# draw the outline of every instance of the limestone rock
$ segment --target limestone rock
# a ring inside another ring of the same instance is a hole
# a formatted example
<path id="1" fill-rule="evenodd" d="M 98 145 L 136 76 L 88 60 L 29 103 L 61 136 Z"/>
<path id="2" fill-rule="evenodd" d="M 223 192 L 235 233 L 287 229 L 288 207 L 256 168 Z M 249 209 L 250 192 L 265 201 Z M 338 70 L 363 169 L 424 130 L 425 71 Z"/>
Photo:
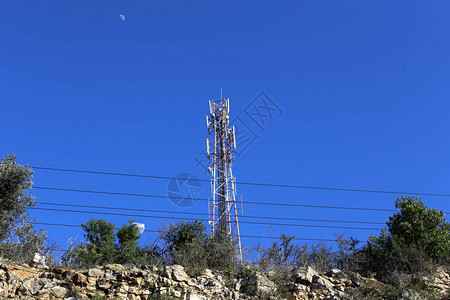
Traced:
<path id="1" fill-rule="evenodd" d="M 166 266 L 165 271 L 165 276 L 175 281 L 181 282 L 182 281 L 187 282 L 189 279 L 189 277 L 182 266 L 178 265 L 175 265 L 171 266 Z"/>
<path id="2" fill-rule="evenodd" d="M 39 273 L 39 271 L 33 268 L 15 265 L 9 265 L 5 267 L 8 271 L 8 276 L 13 277 L 17 277 L 21 279 L 22 280 L 33 277 L 37 277 Z"/>
<path id="3" fill-rule="evenodd" d="M 318 274 L 315 270 L 308 266 L 307 268 L 302 268 L 294 269 L 293 271 L 292 280 L 296 283 L 304 284 L 306 285 L 310 285 L 313 281 L 313 276 Z"/>
<path id="4" fill-rule="evenodd" d="M 199 295 L 195 293 L 191 293 L 193 292 L 189 293 L 188 298 L 187 296 L 187 300 L 207 300 L 207 298 L 205 296 Z"/>
<path id="5" fill-rule="evenodd" d="M 236 286 L 240 286 L 239 291 L 248 295 L 253 296 L 261 295 L 275 290 L 276 287 L 274 283 L 269 280 L 264 274 L 256 273 L 240 280 Z"/>
<path id="6" fill-rule="evenodd" d="M 87 282 L 87 276 L 79 272 L 75 272 L 72 278 L 73 283 L 79 286 L 85 286 Z"/>
<path id="7" fill-rule="evenodd" d="M 91 277 L 97 278 L 97 279 L 102 277 L 104 273 L 102 270 L 95 268 L 91 269 L 89 269 L 88 272 L 88 276 Z"/>
<path id="8" fill-rule="evenodd" d="M 56 286 L 51 289 L 51 293 L 56 297 L 61 298 L 65 296 L 68 290 L 65 288 L 58 286 Z"/>

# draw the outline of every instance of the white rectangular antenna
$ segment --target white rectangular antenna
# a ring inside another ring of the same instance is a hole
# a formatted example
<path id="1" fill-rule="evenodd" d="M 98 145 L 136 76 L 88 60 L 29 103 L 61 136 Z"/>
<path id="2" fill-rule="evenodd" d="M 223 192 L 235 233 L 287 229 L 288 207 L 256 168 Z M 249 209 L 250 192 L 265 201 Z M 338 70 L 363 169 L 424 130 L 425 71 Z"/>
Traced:
<path id="1" fill-rule="evenodd" d="M 214 116 L 214 106 L 213 108 L 214 104 L 214 102 L 215 101 L 211 100 L 209 102 L 210 109 L 210 113 L 213 118 Z"/>
<path id="2" fill-rule="evenodd" d="M 236 145 L 235 130 L 235 126 L 233 126 L 231 131 L 232 141 L 232 145 L 234 150 L 236 150 Z"/>
<path id="3" fill-rule="evenodd" d="M 210 152 L 209 141 L 207 137 L 206 142 L 206 148 L 207 156 L 209 159 L 210 155 Z"/>

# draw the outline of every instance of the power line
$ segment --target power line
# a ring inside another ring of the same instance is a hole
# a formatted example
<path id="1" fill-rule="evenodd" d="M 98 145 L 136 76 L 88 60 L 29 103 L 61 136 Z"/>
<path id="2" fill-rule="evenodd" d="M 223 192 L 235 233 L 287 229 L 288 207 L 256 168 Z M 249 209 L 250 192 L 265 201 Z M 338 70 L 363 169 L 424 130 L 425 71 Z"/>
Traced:
<path id="1" fill-rule="evenodd" d="M 80 225 L 66 224 L 60 224 L 41 222 L 31 222 L 31 223 L 39 225 L 58 226 L 70 227 L 81 228 L 81 226 Z M 324 239 L 306 238 L 302 238 L 294 237 L 293 240 L 312 241 L 321 241 L 334 242 L 337 240 L 335 239 Z M 245 235 L 241 235 L 241 237 L 250 238 L 272 239 L 279 239 L 279 237 L 269 236 L 265 236 Z M 162 231 L 152 230 L 144 230 L 144 232 L 160 233 Z M 363 243 L 368 242 L 366 241 L 359 241 Z"/>
<path id="2" fill-rule="evenodd" d="M 333 209 L 356 210 L 374 211 L 389 212 L 394 212 L 397 211 L 392 209 L 370 208 L 351 207 L 337 206 L 311 205 L 303 204 L 284 203 L 274 202 L 265 202 L 247 201 L 243 201 L 243 203 L 248 204 L 263 205 L 282 206 L 299 207 L 320 208 Z M 124 196 L 142 197 L 151 198 L 176 199 L 185 199 L 185 197 L 181 197 L 158 195 L 143 194 L 127 193 L 111 192 L 91 190 L 70 189 L 64 188 L 44 187 L 38 186 L 34 186 L 33 189 L 38 189 L 58 191 L 77 192 L 85 193 L 102 194 Z M 209 199 L 203 198 L 190 198 L 191 200 L 198 201 L 209 201 Z"/>
<path id="3" fill-rule="evenodd" d="M 207 213 L 193 212 L 184 212 L 161 210 L 144 209 L 130 208 L 126 208 L 106 206 L 98 206 L 84 205 L 74 204 L 58 203 L 40 202 L 36 202 L 36 204 L 50 205 L 57 206 L 64 206 L 86 208 L 104 209 L 117 210 L 123 210 L 132 211 L 164 213 L 173 214 L 179 214 L 198 215 L 207 216 Z M 346 223 L 369 224 L 380 224 L 382 225 L 386 223 L 381 222 L 359 221 L 336 220 L 326 219 L 316 219 L 298 218 L 282 217 L 264 216 L 260 216 L 244 215 L 239 218 L 267 219 L 285 220 L 296 221 L 326 222 Z"/>
<path id="4" fill-rule="evenodd" d="M 209 220 L 207 219 L 186 218 L 174 217 L 161 216 L 147 215 L 125 214 L 120 213 L 104 212 L 89 211 L 69 210 L 58 209 L 48 208 L 43 208 L 31 207 L 28 209 L 42 210 L 64 212 L 81 213 L 96 214 L 111 215 L 120 216 L 135 217 L 150 218 L 167 219 L 190 220 L 197 220 L 206 222 Z M 381 230 L 381 228 L 371 228 L 359 227 L 337 226 L 319 225 L 297 224 L 262 222 L 242 221 L 241 223 L 247 224 L 258 225 L 284 226 L 303 227 L 321 228 L 344 229 L 367 230 Z"/>
<path id="5" fill-rule="evenodd" d="M 310 186 L 294 185 L 280 184 L 266 183 L 248 182 L 244 182 L 240 181 L 235 184 L 258 186 L 275 187 L 288 188 L 307 189 L 324 190 L 337 191 L 356 192 L 375 193 L 412 195 L 433 196 L 450 197 L 450 194 L 438 193 L 431 193 L 409 192 L 403 191 L 381 190 L 364 189 L 344 188 L 327 187 L 319 186 Z M 72 172 L 93 174 L 102 175 L 124 176 L 133 177 L 149 178 L 158 179 L 166 179 L 170 180 L 174 177 L 162 176 L 137 174 L 94 171 L 71 169 L 54 168 L 42 167 L 36 166 L 38 167 L 32 167 L 33 169 L 46 170 L 57 171 Z M 206 182 L 211 182 L 210 180 L 187 178 L 176 178 L 179 180 L 184 180 Z"/>

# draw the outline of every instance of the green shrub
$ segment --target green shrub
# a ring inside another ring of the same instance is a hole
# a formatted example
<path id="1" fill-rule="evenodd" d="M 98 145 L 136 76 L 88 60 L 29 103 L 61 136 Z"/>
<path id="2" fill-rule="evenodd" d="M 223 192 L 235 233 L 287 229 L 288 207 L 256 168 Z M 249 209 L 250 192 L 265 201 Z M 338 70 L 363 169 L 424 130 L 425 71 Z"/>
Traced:
<path id="1" fill-rule="evenodd" d="M 292 243 L 294 236 L 287 236 L 283 233 L 280 237 L 280 242 L 276 241 L 269 247 L 265 249 L 261 248 L 257 248 L 257 252 L 259 253 L 258 266 L 264 271 L 273 271 L 275 275 L 274 279 L 278 281 L 286 280 L 291 269 L 297 267 L 303 267 L 310 266 L 318 271 L 326 271 L 334 267 L 336 259 L 336 253 L 332 251 L 332 247 L 320 242 L 316 244 L 308 244 L 308 243 L 301 245 Z"/>
<path id="2" fill-rule="evenodd" d="M 81 225 L 85 233 L 86 241 L 71 245 L 69 250 L 63 257 L 63 263 L 75 267 L 86 268 L 98 265 L 103 265 L 112 263 L 131 264 L 138 264 L 148 262 L 154 253 L 148 248 L 143 248 L 139 246 L 137 241 L 140 236 L 137 226 L 130 220 L 128 225 L 124 225 L 115 232 L 115 225 L 102 219 L 93 219 Z"/>
<path id="3" fill-rule="evenodd" d="M 200 275 L 202 271 L 206 268 L 221 270 L 227 268 L 234 267 L 237 263 L 237 255 L 235 243 L 227 237 L 222 235 L 208 236 L 205 232 L 205 225 L 200 221 L 182 222 L 178 224 L 170 226 L 161 232 L 160 237 L 164 244 L 163 251 L 166 263 L 184 265 L 191 276 L 195 276 Z"/>
<path id="4" fill-rule="evenodd" d="M 363 259 L 360 263 L 359 271 L 366 274 L 375 273 L 378 278 L 386 282 L 406 285 L 429 273 L 435 263 L 448 264 L 450 259 L 450 225 L 446 220 L 444 212 L 433 209 L 427 209 L 420 199 L 416 197 L 402 197 L 396 200 L 396 207 L 400 210 L 392 216 L 387 223 L 387 228 L 383 229 L 379 236 L 370 236 L 369 242 L 359 252 Z"/>

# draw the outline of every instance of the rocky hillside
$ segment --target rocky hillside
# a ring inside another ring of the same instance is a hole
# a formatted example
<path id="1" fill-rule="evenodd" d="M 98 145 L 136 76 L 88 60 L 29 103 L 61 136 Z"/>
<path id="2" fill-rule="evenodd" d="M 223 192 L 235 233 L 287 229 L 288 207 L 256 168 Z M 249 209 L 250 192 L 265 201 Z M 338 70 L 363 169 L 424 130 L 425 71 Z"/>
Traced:
<path id="1" fill-rule="evenodd" d="M 42 265 L 37 265 L 33 267 L 26 265 L 9 264 L 2 262 L 0 266 L 0 298 L 13 299 L 175 299 L 199 300 L 204 299 L 365 299 L 384 299 L 383 292 L 384 285 L 374 279 L 357 276 L 349 276 L 339 270 L 335 269 L 326 274 L 319 274 L 311 268 L 304 268 L 292 270 L 289 281 L 277 284 L 270 280 L 267 275 L 249 269 L 239 275 L 232 276 L 206 269 L 200 276 L 194 278 L 187 275 L 183 267 L 178 265 L 161 267 L 147 266 L 140 268 L 129 268 L 116 264 L 84 270 L 75 270 L 58 267 L 49 267 Z M 435 299 L 450 299 L 450 275 L 442 269 L 438 269 L 434 276 L 423 279 L 423 289 L 436 296 Z M 430 299 L 411 289 L 403 289 L 402 293 L 402 299 Z"/>

